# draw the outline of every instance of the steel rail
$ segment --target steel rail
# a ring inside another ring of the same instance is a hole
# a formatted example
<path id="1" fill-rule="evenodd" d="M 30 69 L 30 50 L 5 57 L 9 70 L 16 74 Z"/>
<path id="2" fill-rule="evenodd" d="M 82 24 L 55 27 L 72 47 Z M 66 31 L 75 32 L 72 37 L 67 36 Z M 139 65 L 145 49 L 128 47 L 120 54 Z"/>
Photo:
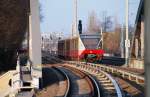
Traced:
<path id="1" fill-rule="evenodd" d="M 69 77 L 68 76 L 65 72 L 57 67 L 52 67 L 54 68 L 60 72 L 60 73 L 64 75 L 67 81 L 67 89 L 65 93 L 64 97 L 69 97 L 70 87 L 71 86 Z"/>
<path id="2" fill-rule="evenodd" d="M 101 97 L 100 89 L 97 81 L 90 75 L 88 75 L 89 77 L 92 81 L 96 88 L 97 92 L 97 97 Z"/>
<path id="3" fill-rule="evenodd" d="M 84 75 L 88 76 L 85 78 L 90 85 L 91 83 L 91 85 L 94 90 L 94 96 L 92 97 L 101 97 L 100 88 L 99 89 L 99 84 L 94 77 L 93 77 L 88 73 L 80 70 L 76 68 L 73 68 L 69 66 L 65 66 L 65 68 L 73 71 L 83 76 Z"/>
<path id="4" fill-rule="evenodd" d="M 114 86 L 118 97 L 123 97 L 122 94 L 121 90 L 117 82 L 113 79 L 111 75 L 103 71 L 100 71 L 104 74 L 110 79 Z"/>
<path id="5" fill-rule="evenodd" d="M 105 71 L 101 70 L 97 71 L 100 72 L 105 75 L 108 79 L 107 80 L 110 80 L 111 82 L 112 83 L 115 89 L 116 92 L 117 93 L 117 97 L 123 97 L 120 87 L 119 87 L 118 83 L 115 81 L 110 74 L 106 73 Z M 92 68 L 89 66 L 89 69 L 88 70 L 85 70 L 85 72 L 88 72 L 90 69 L 95 69 L 95 68 Z M 78 67 L 79 65 L 83 65 L 83 64 L 78 64 Z M 85 64 L 84 64 L 85 65 Z M 93 67 L 93 66 L 92 67 Z M 79 68 L 78 68 L 79 69 Z M 86 68 L 87 69 L 87 68 Z M 89 73 L 90 73 L 90 72 Z"/>

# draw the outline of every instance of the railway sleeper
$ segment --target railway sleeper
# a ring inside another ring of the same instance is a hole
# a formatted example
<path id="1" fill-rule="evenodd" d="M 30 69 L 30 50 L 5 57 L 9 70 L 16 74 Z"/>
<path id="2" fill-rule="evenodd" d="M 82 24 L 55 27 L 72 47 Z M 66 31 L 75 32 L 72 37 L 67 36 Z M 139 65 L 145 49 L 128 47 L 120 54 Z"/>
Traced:
<path id="1" fill-rule="evenodd" d="M 102 83 L 103 86 L 113 86 L 113 84 L 111 83 Z"/>
<path id="2" fill-rule="evenodd" d="M 99 80 L 98 79 L 99 83 L 103 84 L 107 83 L 111 83 L 111 81 L 109 80 Z"/>
<path id="3" fill-rule="evenodd" d="M 104 75 L 97 75 L 97 77 L 102 78 L 107 77 Z"/>
<path id="4" fill-rule="evenodd" d="M 106 77 L 104 78 L 99 78 L 99 81 L 110 80 Z"/>
<path id="5" fill-rule="evenodd" d="M 107 90 L 104 90 L 103 95 L 102 97 L 116 97 L 117 93 L 116 95 L 116 92 L 112 91 L 108 90 L 110 91 Z"/>

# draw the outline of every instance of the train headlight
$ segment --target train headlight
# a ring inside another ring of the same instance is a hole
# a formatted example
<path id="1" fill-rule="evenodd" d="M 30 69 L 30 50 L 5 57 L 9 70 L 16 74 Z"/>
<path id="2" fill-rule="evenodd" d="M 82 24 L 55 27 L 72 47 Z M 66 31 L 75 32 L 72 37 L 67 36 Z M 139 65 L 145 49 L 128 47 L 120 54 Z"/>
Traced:
<path id="1" fill-rule="evenodd" d="M 93 51 L 90 51 L 90 53 L 93 53 Z"/>

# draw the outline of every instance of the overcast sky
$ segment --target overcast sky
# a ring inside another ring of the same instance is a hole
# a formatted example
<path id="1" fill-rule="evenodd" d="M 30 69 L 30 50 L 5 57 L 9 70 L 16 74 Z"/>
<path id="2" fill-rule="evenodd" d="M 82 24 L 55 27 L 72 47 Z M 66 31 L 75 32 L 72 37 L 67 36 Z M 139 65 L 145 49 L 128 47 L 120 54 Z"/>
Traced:
<path id="1" fill-rule="evenodd" d="M 71 32 L 71 27 L 73 20 L 73 1 L 75 0 L 40 0 L 40 2 L 42 6 L 42 13 L 44 17 L 43 21 L 41 24 L 41 32 L 47 32 L 45 33 L 54 32 L 63 32 L 66 34 L 70 34 Z M 82 21 L 83 27 L 84 29 L 87 23 L 89 13 L 90 13 L 93 11 L 95 11 L 97 15 L 97 16 L 101 21 L 103 12 L 107 12 L 107 15 L 113 16 L 117 17 L 120 23 L 121 24 L 125 22 L 125 0 L 78 0 L 78 19 L 81 19 Z M 132 25 L 134 22 L 138 6 L 140 0 L 129 0 L 129 20 Z"/>

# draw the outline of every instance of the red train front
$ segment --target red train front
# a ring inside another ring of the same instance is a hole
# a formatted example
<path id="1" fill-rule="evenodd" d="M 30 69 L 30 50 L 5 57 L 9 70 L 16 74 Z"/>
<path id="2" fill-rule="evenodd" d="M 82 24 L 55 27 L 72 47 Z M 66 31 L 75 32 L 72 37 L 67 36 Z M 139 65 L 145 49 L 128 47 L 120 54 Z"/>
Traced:
<path id="1" fill-rule="evenodd" d="M 80 35 L 80 37 L 74 37 L 70 39 L 68 39 L 60 40 L 58 43 L 58 56 L 64 59 L 71 60 L 81 60 L 79 61 L 84 60 L 89 62 L 93 62 L 97 60 L 101 60 L 103 58 L 104 50 L 102 49 L 97 49 L 97 44 L 98 44 L 100 39 L 99 35 L 82 35 L 84 34 Z"/>
<path id="2" fill-rule="evenodd" d="M 102 59 L 104 54 L 104 50 L 100 49 L 88 49 L 84 50 L 82 54 L 80 56 L 80 60 L 84 60 L 88 62 L 94 62 Z"/>

